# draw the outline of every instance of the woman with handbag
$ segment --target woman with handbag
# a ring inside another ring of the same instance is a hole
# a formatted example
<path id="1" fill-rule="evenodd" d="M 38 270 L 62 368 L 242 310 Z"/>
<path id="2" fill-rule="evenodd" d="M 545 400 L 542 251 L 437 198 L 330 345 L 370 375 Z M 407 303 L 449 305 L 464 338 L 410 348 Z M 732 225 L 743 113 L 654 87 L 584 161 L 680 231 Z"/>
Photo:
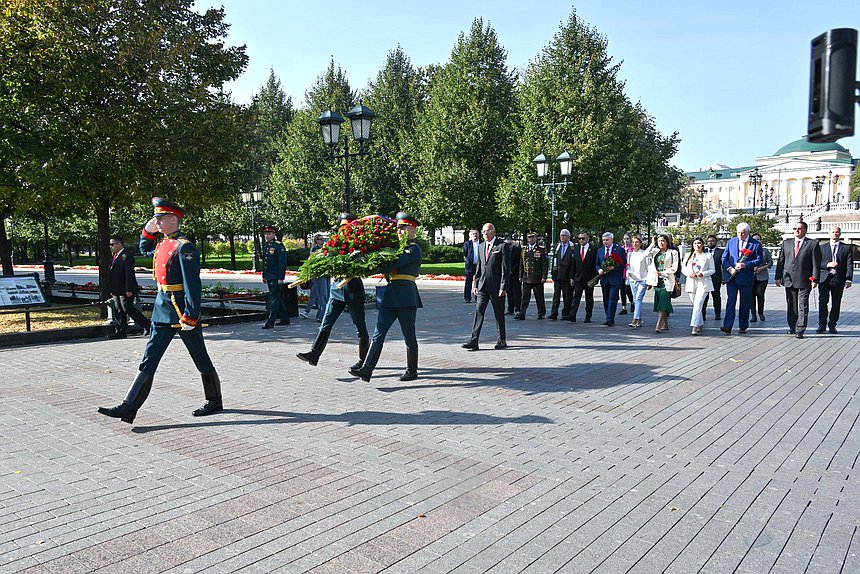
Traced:
<path id="1" fill-rule="evenodd" d="M 653 310 L 659 315 L 655 329 L 656 334 L 668 330 L 668 317 L 673 311 L 671 300 L 676 289 L 680 295 L 680 286 L 676 280 L 675 274 L 679 265 L 678 253 L 670 248 L 671 242 L 667 234 L 662 234 L 654 238 L 652 250 L 656 249 L 649 271 L 646 283 L 654 287 L 655 293 Z"/>
<path id="2" fill-rule="evenodd" d="M 700 334 L 704 322 L 702 316 L 702 308 L 706 297 L 710 292 L 712 285 L 710 277 L 715 271 L 715 265 L 711 254 L 704 252 L 704 241 L 700 236 L 692 240 L 692 249 L 685 259 L 682 270 L 687 279 L 685 286 L 685 290 L 689 295 L 692 303 L 691 334 L 696 335 Z"/>

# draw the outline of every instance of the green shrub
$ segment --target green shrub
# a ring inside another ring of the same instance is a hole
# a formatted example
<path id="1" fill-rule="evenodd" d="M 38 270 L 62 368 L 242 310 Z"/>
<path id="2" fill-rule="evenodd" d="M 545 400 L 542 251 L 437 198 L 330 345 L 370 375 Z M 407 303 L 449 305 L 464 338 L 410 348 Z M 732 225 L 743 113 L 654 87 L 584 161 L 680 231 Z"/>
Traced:
<path id="1" fill-rule="evenodd" d="M 307 259 L 310 253 L 310 249 L 305 247 L 295 249 L 288 249 L 286 253 L 287 255 L 287 265 L 290 266 L 300 265 L 303 261 Z"/>
<path id="2" fill-rule="evenodd" d="M 464 257 L 462 247 L 454 245 L 437 245 L 429 247 L 423 254 L 423 261 L 429 263 L 463 263 Z"/>

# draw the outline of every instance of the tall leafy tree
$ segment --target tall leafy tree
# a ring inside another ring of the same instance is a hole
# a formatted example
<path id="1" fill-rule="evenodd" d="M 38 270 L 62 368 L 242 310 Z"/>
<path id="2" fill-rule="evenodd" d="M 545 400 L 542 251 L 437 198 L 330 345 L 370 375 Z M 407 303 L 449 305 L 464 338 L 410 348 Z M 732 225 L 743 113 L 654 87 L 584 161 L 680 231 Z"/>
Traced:
<path id="1" fill-rule="evenodd" d="M 500 190 L 500 202 L 502 213 L 523 226 L 544 227 L 550 220 L 550 202 L 543 189 L 539 187 L 532 159 L 542 152 L 551 159 L 564 150 L 575 157 L 574 168 L 567 187 L 557 187 L 557 209 L 567 211 L 574 226 L 595 230 L 625 224 L 642 208 L 633 198 L 642 183 L 629 178 L 633 171 L 642 173 L 656 166 L 664 168 L 661 177 L 666 175 L 667 161 L 674 153 L 672 146 L 658 140 L 656 130 L 649 129 L 648 122 L 624 94 L 624 84 L 618 77 L 620 63 L 613 63 L 607 51 L 607 40 L 594 29 L 587 26 L 573 11 L 567 22 L 526 69 L 520 100 L 522 128 L 519 132 L 517 150 Z M 653 145 L 655 149 L 650 150 L 631 165 L 631 155 Z"/>
<path id="2" fill-rule="evenodd" d="M 248 62 L 243 47 L 224 47 L 227 30 L 223 8 L 196 13 L 192 0 L 48 0 L 0 0 L 0 11 L 4 16 L 0 31 L 0 146 L 14 151 L 12 187 L 27 190 L 25 202 L 31 207 L 53 206 L 59 210 L 79 209 L 91 212 L 98 223 L 102 292 L 106 296 L 111 208 L 146 201 L 152 194 L 166 195 L 194 209 L 234 189 L 236 143 L 244 139 L 238 110 L 221 91 L 224 83 L 236 78 Z"/>
<path id="3" fill-rule="evenodd" d="M 400 46 L 388 54 L 385 64 L 374 81 L 370 82 L 364 98 L 365 104 L 377 114 L 372 127 L 371 138 L 367 145 L 370 155 L 363 158 L 356 164 L 358 187 L 362 190 L 361 197 L 362 203 L 353 209 L 359 213 L 379 213 L 394 214 L 400 207 L 409 205 L 409 190 L 414 188 L 417 178 L 417 167 L 418 157 L 412 153 L 412 147 L 419 106 L 421 102 L 421 72 L 415 69 Z"/>
<path id="4" fill-rule="evenodd" d="M 332 163 L 325 157 L 328 151 L 324 146 L 316 119 L 323 112 L 330 109 L 342 115 L 354 106 L 356 98 L 343 71 L 332 61 L 327 69 L 305 94 L 305 107 L 295 113 L 287 129 L 278 143 L 278 162 L 273 166 L 270 184 L 272 191 L 267 200 L 271 217 L 280 224 L 287 233 L 300 237 L 306 237 L 308 233 L 331 227 L 338 213 L 344 209 L 344 169 L 339 161 Z M 340 137 L 350 137 L 348 124 L 344 124 Z M 362 190 L 357 189 L 352 196 L 362 202 Z"/>
<path id="5" fill-rule="evenodd" d="M 450 61 L 431 76 L 428 101 L 419 114 L 416 149 L 420 162 L 414 196 L 424 223 L 431 227 L 458 224 L 474 227 L 497 216 L 496 193 L 499 181 L 506 171 L 514 150 L 515 140 L 515 84 L 513 75 L 506 66 L 506 52 L 501 45 L 494 30 L 480 19 L 475 19 L 467 35 L 460 35 L 452 52 Z"/>

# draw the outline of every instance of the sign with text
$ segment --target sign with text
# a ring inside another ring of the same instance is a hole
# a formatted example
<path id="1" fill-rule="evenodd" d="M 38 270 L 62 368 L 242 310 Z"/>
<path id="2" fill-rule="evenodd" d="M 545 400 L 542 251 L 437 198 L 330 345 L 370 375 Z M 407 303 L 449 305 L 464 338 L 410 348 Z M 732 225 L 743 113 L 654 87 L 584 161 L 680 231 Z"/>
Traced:
<path id="1" fill-rule="evenodd" d="M 36 306 L 49 304 L 45 297 L 38 280 L 35 276 L 29 275 L 23 276 L 0 277 L 0 308 L 11 308 Z"/>

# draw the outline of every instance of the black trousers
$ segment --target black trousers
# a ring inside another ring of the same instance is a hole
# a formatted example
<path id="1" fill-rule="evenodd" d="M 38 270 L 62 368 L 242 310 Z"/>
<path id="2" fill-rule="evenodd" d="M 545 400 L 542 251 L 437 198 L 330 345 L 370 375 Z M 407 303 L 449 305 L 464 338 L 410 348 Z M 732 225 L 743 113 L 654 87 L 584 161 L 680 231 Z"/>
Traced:
<path id="1" fill-rule="evenodd" d="M 492 303 L 493 309 L 498 331 L 498 340 L 502 342 L 506 341 L 505 320 L 504 314 L 505 310 L 504 305 L 504 298 L 500 297 L 498 291 L 492 292 L 478 291 L 476 298 L 476 310 L 470 342 L 474 343 L 478 342 L 488 304 Z"/>
<path id="2" fill-rule="evenodd" d="M 521 284 L 518 279 L 511 278 L 506 289 L 507 292 L 506 299 L 507 312 L 512 313 L 516 312 L 520 309 L 522 298 L 522 291 Z"/>
<path id="3" fill-rule="evenodd" d="M 634 302 L 631 286 L 628 284 L 623 284 L 619 290 L 620 294 L 620 298 L 622 309 L 626 306 L 628 301 L 631 307 L 633 306 Z"/>
<path id="4" fill-rule="evenodd" d="M 753 285 L 753 297 L 750 308 L 751 315 L 756 315 L 754 314 L 763 315 L 764 314 L 765 300 L 765 292 L 768 282 L 766 281 L 760 281 L 756 279 Z"/>
<path id="5" fill-rule="evenodd" d="M 552 304 L 549 316 L 554 318 L 558 316 L 558 311 L 561 301 L 563 301 L 562 314 L 562 319 L 569 319 L 571 310 L 572 289 L 569 279 L 554 279 Z"/>
<path id="6" fill-rule="evenodd" d="M 592 316 L 594 305 L 594 287 L 587 287 L 587 282 L 575 282 L 573 289 L 573 303 L 572 312 L 570 318 L 575 319 L 577 315 L 581 301 L 583 293 L 585 294 L 585 299 L 586 303 L 585 308 L 585 319 L 590 320 Z"/>
<path id="7" fill-rule="evenodd" d="M 806 330 L 808 316 L 809 304 L 809 299 L 811 288 L 803 288 L 785 287 L 787 307 L 787 318 L 789 329 L 798 333 L 802 333 Z"/>
<path id="8" fill-rule="evenodd" d="M 278 284 L 278 280 L 267 280 L 267 284 L 269 291 L 269 295 L 270 311 L 266 323 L 270 325 L 274 324 L 277 319 L 288 320 L 289 316 L 283 298 L 282 289 L 282 285 Z"/>
<path id="9" fill-rule="evenodd" d="M 473 282 L 475 271 L 471 273 L 466 272 L 465 276 L 464 295 L 464 301 L 471 301 L 472 295 L 472 290 Z"/>
<path id="10" fill-rule="evenodd" d="M 826 327 L 833 328 L 837 325 L 841 309 L 841 301 L 845 284 L 830 279 L 818 284 L 819 294 L 818 326 L 822 329 Z M 831 303 L 829 314 L 828 312 L 828 303 Z"/>
<path id="11" fill-rule="evenodd" d="M 117 326 L 116 331 L 117 334 L 125 334 L 127 331 L 129 315 L 135 322 L 135 324 L 146 330 L 150 329 L 150 320 L 143 315 L 143 313 L 136 308 L 133 303 L 134 297 L 128 297 L 124 295 L 112 295 L 113 307 L 116 313 Z"/>
<path id="12" fill-rule="evenodd" d="M 520 308 L 520 313 L 523 317 L 529 307 L 532 291 L 534 294 L 538 311 L 538 317 L 544 317 L 546 314 L 546 307 L 543 283 L 524 283 L 522 285 L 522 300 Z"/>

